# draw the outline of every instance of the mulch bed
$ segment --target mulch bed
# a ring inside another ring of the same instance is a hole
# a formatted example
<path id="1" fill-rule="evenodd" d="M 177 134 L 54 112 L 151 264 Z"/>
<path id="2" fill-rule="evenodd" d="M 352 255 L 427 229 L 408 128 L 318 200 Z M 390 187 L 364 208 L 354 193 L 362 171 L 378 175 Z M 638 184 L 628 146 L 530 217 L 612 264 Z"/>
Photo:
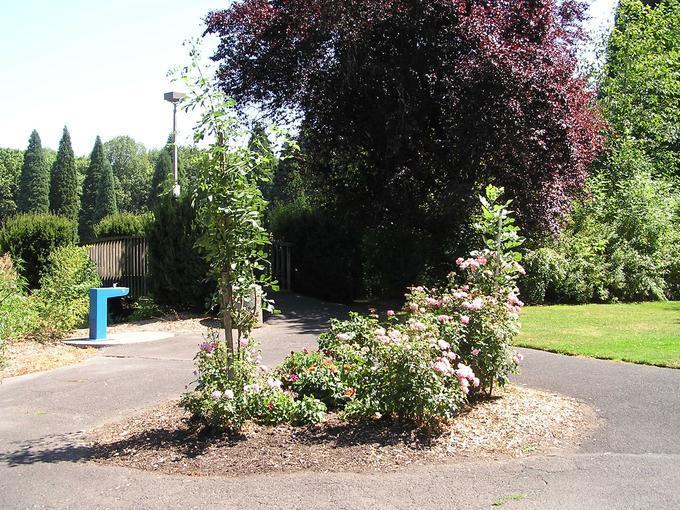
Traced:
<path id="1" fill-rule="evenodd" d="M 97 351 L 91 348 L 85 349 L 58 343 L 41 343 L 29 340 L 13 341 L 6 343 L 6 365 L 0 371 L 0 379 L 49 370 L 82 362 L 86 359 L 95 355 Z"/>
<path id="2" fill-rule="evenodd" d="M 519 456 L 559 449 L 573 449 L 596 426 L 597 420 L 593 409 L 573 399 L 519 387 L 504 389 L 501 397 L 478 402 L 458 416 L 444 432 L 434 435 L 383 420 L 365 424 L 348 424 L 332 414 L 321 424 L 302 427 L 249 425 L 241 434 L 216 436 L 190 425 L 187 414 L 173 401 L 142 411 L 119 422 L 102 427 L 91 434 L 91 461 L 163 473 L 196 476 L 239 476 L 262 473 L 307 471 L 324 472 L 378 472 L 395 471 L 411 465 L 451 462 L 472 456 Z"/>

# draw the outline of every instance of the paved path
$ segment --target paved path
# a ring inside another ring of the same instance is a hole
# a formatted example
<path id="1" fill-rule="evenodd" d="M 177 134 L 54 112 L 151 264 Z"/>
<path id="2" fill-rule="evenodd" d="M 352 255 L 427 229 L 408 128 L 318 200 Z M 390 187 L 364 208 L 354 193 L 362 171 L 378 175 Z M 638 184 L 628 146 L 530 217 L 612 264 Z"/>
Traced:
<path id="1" fill-rule="evenodd" d="M 84 463 L 86 452 L 78 443 L 79 432 L 180 394 L 192 376 L 192 358 L 201 337 L 189 335 L 152 343 L 102 349 L 100 354 L 80 365 L 6 380 L 0 386 L 0 509 L 31 508 L 489 508 L 496 499 L 513 495 L 526 495 L 519 501 L 506 501 L 503 508 L 680 508 L 680 371 L 563 356 L 527 350 L 523 375 L 516 382 L 585 399 L 598 410 L 605 424 L 574 454 L 479 462 L 468 460 L 445 466 L 417 466 L 405 472 L 382 474 L 319 474 L 311 473 L 251 476 L 240 479 L 174 477 Z M 273 364 L 290 351 L 311 345 L 329 316 L 343 316 L 347 309 L 287 294 L 280 299 L 284 315 L 272 318 L 257 334 L 263 342 L 265 362 Z"/>

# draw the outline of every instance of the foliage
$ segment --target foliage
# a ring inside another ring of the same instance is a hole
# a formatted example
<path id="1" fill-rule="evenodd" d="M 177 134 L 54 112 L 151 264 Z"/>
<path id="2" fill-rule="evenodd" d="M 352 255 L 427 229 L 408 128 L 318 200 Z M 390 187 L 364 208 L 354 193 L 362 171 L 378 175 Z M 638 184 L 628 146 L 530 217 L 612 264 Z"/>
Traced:
<path id="1" fill-rule="evenodd" d="M 653 176 L 680 179 L 680 158 L 678 151 L 680 116 L 680 95 L 677 90 L 680 79 L 680 5 L 679 0 L 662 0 L 655 6 L 648 6 L 639 0 L 622 0 L 618 5 L 615 25 L 610 37 L 606 61 L 600 86 L 601 103 L 604 115 L 615 130 L 613 158 L 617 158 L 619 139 L 636 151 L 644 154 L 649 163 Z M 626 170 L 609 164 L 609 171 Z"/>
<path id="2" fill-rule="evenodd" d="M 522 329 L 515 343 L 520 346 L 569 354 L 680 368 L 680 331 L 677 326 L 680 313 L 680 302 L 652 302 L 648 303 L 570 305 L 556 305 L 525 308 L 522 315 Z"/>
<path id="3" fill-rule="evenodd" d="M 248 144 L 248 148 L 254 158 L 254 164 L 259 165 L 258 174 L 263 175 L 263 183 L 260 187 L 263 196 L 268 202 L 271 198 L 272 181 L 277 165 L 277 160 L 272 148 L 271 142 L 264 126 L 258 123 L 253 128 Z"/>
<path id="4" fill-rule="evenodd" d="M 663 299 L 677 295 L 677 247 L 680 240 L 680 198 L 674 188 L 662 179 L 652 177 L 639 157 L 639 152 L 619 150 L 615 157 L 621 164 L 630 167 L 620 173 L 617 179 L 611 180 L 608 175 L 601 173 L 591 179 L 591 198 L 578 205 L 562 233 L 545 246 L 527 254 L 527 270 L 529 275 L 523 286 L 525 294 L 532 303 L 551 302 L 582 303 L 618 300 L 629 301 L 649 299 Z"/>
<path id="5" fill-rule="evenodd" d="M 27 312 L 27 299 L 25 291 L 26 283 L 17 270 L 9 254 L 0 255 L 0 369 L 4 362 L 3 356 L 6 345 L 6 340 L 14 338 L 27 331 L 34 314 Z"/>
<path id="6" fill-rule="evenodd" d="M 0 148 L 0 224 L 18 212 L 16 203 L 19 181 L 23 164 L 23 152 L 14 149 Z"/>
<path id="7" fill-rule="evenodd" d="M 101 221 L 94 226 L 94 234 L 97 239 L 111 237 L 134 236 L 144 237 L 148 229 L 155 219 L 153 213 L 143 213 L 139 214 L 123 212 L 104 217 Z"/>
<path id="8" fill-rule="evenodd" d="M 132 306 L 132 312 L 126 319 L 132 322 L 141 321 L 161 317 L 164 315 L 164 310 L 152 298 L 146 297 L 141 297 L 134 302 Z"/>
<path id="9" fill-rule="evenodd" d="M 89 289 L 102 286 L 94 263 L 89 257 L 87 247 L 68 246 L 54 248 L 49 257 L 47 267 L 40 280 L 40 288 L 31 295 L 32 304 L 37 314 L 38 319 L 33 332 L 34 337 L 41 340 L 52 339 L 59 339 L 72 329 L 83 324 L 89 312 Z"/>
<path id="10" fill-rule="evenodd" d="M 278 114 L 298 113 L 307 174 L 312 178 L 329 213 L 355 228 L 359 243 L 392 258 L 393 265 L 378 259 L 364 270 L 378 282 L 401 292 L 407 284 L 434 268 L 435 276 L 444 275 L 453 253 L 468 248 L 456 240 L 475 208 L 474 197 L 488 181 L 503 185 L 519 206 L 522 226 L 532 232 L 556 231 L 563 216 L 583 188 L 590 163 L 600 151 L 602 123 L 585 80 L 576 73 L 575 47 L 580 40 L 583 4 L 576 2 L 515 0 L 504 2 L 433 0 L 360 1 L 348 3 L 313 0 L 282 2 L 242 0 L 207 15 L 208 33 L 219 35 L 220 43 L 214 57 L 220 64 L 219 80 L 223 91 L 245 109 L 254 103 Z M 398 244 L 393 242 L 395 232 L 403 235 Z"/>
<path id="11" fill-rule="evenodd" d="M 47 214 L 34 215 L 27 214 L 17 216 L 7 221 L 0 231 L 0 253 L 10 253 L 14 260 L 23 260 L 23 274 L 32 289 L 37 287 L 41 276 L 48 263 L 49 254 L 57 247 L 75 244 L 77 239 L 75 222 L 66 218 Z"/>
<path id="12" fill-rule="evenodd" d="M 66 127 L 64 127 L 63 134 L 59 144 L 56 160 L 52 168 L 50 191 L 50 211 L 57 215 L 64 216 L 73 220 L 77 220 L 80 208 L 80 197 L 78 176 L 75 164 L 75 160 L 73 150 L 71 146 L 71 140 L 70 135 Z"/>
<path id="13" fill-rule="evenodd" d="M 128 136 L 119 136 L 107 141 L 104 145 L 106 155 L 111 165 L 115 179 L 116 201 L 119 211 L 126 213 L 142 213 L 148 210 L 147 204 L 150 191 L 150 184 L 152 173 L 152 166 L 146 148 Z"/>
<path id="14" fill-rule="evenodd" d="M 99 173 L 99 178 L 93 219 L 95 224 L 108 216 L 116 214 L 118 210 L 116 199 L 115 181 L 112 168 L 107 159 L 104 159 L 101 169 Z"/>
<path id="15" fill-rule="evenodd" d="M 17 201 L 18 211 L 24 213 L 47 213 L 49 209 L 50 166 L 48 166 L 38 133 L 34 130 L 30 135 L 28 148 L 24 154 L 24 157 Z"/>
<path id="16" fill-rule="evenodd" d="M 153 222 L 149 226 L 146 234 L 148 245 L 149 267 L 150 276 L 149 280 L 150 290 L 156 302 L 177 309 L 185 309 L 204 310 L 215 285 L 208 281 L 209 267 L 195 246 L 201 229 L 195 222 L 196 211 L 192 205 L 190 196 L 185 192 L 177 200 L 169 195 L 162 196 L 155 210 Z"/>
<path id="17" fill-rule="evenodd" d="M 494 384 L 506 384 L 509 373 L 516 371 L 520 356 L 511 349 L 511 341 L 519 329 L 518 314 L 522 304 L 517 295 L 516 280 L 523 270 L 518 262 L 520 256 L 515 250 L 522 242 L 506 202 L 499 201 L 502 190 L 489 186 L 478 225 L 486 240 L 486 248 L 458 261 L 464 284 L 459 283 L 459 277 L 452 273 L 445 287 L 439 290 L 414 287 L 409 296 L 400 321 L 391 310 L 383 323 L 374 312 L 368 318 L 353 313 L 347 321 L 332 320 L 330 328 L 319 337 L 319 351 L 292 353 L 272 372 L 260 364 L 259 352 L 249 338 L 242 336 L 234 351 L 214 333 L 197 354 L 198 376 L 196 389 L 183 397 L 184 406 L 198 419 L 217 428 L 239 430 L 248 419 L 263 423 L 318 422 L 329 408 L 340 410 L 343 417 L 352 420 L 367 420 L 384 416 L 434 428 L 457 414 L 468 396 L 484 392 L 491 394 Z"/>

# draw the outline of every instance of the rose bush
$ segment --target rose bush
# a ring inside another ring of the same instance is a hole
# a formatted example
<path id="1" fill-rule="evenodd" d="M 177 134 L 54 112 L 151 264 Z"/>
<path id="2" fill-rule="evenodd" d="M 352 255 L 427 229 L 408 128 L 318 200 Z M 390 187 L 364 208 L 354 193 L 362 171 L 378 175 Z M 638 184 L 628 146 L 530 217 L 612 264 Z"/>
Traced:
<path id="1" fill-rule="evenodd" d="M 435 427 L 453 417 L 472 396 L 492 393 L 494 387 L 507 383 L 509 375 L 517 370 L 521 357 L 510 344 L 519 329 L 519 313 L 523 305 L 516 284 L 518 277 L 525 272 L 520 264 L 521 256 L 514 249 L 522 243 L 506 202 L 500 201 L 501 189 L 490 186 L 482 199 L 482 212 L 476 225 L 485 237 L 485 248 L 457 261 L 457 271 L 452 272 L 442 288 L 413 287 L 406 296 L 406 304 L 401 312 L 388 311 L 383 320 L 373 310 L 367 317 L 354 313 L 345 321 L 334 320 L 327 331 L 319 336 L 319 350 L 292 353 L 272 372 L 260 364 L 259 352 L 250 340 L 242 340 L 232 360 L 225 343 L 214 336 L 201 346 L 197 359 L 199 368 L 196 390 L 184 396 L 184 404 L 194 415 L 219 428 L 239 429 L 247 419 L 269 424 L 286 422 L 313 423 L 321 421 L 329 408 L 337 410 L 347 420 L 365 420 L 383 416 L 423 426 Z"/>

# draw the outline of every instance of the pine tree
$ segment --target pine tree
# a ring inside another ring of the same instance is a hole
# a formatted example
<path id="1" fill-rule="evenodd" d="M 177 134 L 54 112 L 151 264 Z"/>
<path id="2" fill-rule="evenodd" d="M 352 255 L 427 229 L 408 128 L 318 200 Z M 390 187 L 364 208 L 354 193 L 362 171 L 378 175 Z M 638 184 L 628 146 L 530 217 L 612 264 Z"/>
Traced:
<path id="1" fill-rule="evenodd" d="M 116 198 L 115 182 L 112 168 L 107 158 L 105 158 L 97 189 L 97 193 L 94 214 L 94 223 L 97 223 L 107 216 L 118 213 Z"/>
<path id="2" fill-rule="evenodd" d="M 50 176 L 49 168 L 46 161 L 40 138 L 35 129 L 30 135 L 28 148 L 25 153 L 20 182 L 18 202 L 18 208 L 20 212 L 29 213 L 47 213 L 49 209 L 49 198 Z"/>
<path id="3" fill-rule="evenodd" d="M 81 204 L 79 227 L 80 235 L 82 239 L 88 239 L 92 238 L 93 232 L 93 226 L 95 222 L 95 208 L 97 201 L 98 187 L 106 160 L 104 152 L 103 145 L 99 136 L 97 136 L 91 155 L 84 182 Z"/>
<path id="4" fill-rule="evenodd" d="M 149 198 L 149 209 L 154 210 L 157 205 L 159 196 L 170 191 L 172 184 L 173 165 L 172 160 L 167 150 L 163 149 L 159 154 L 155 164 L 151 187 L 151 192 Z"/>
<path id="5" fill-rule="evenodd" d="M 59 215 L 76 220 L 80 209 L 80 200 L 78 186 L 78 177 L 70 135 L 66 127 L 64 127 L 63 134 L 60 142 L 56 160 L 52 170 L 52 174 L 50 192 L 50 208 L 53 213 Z"/>

